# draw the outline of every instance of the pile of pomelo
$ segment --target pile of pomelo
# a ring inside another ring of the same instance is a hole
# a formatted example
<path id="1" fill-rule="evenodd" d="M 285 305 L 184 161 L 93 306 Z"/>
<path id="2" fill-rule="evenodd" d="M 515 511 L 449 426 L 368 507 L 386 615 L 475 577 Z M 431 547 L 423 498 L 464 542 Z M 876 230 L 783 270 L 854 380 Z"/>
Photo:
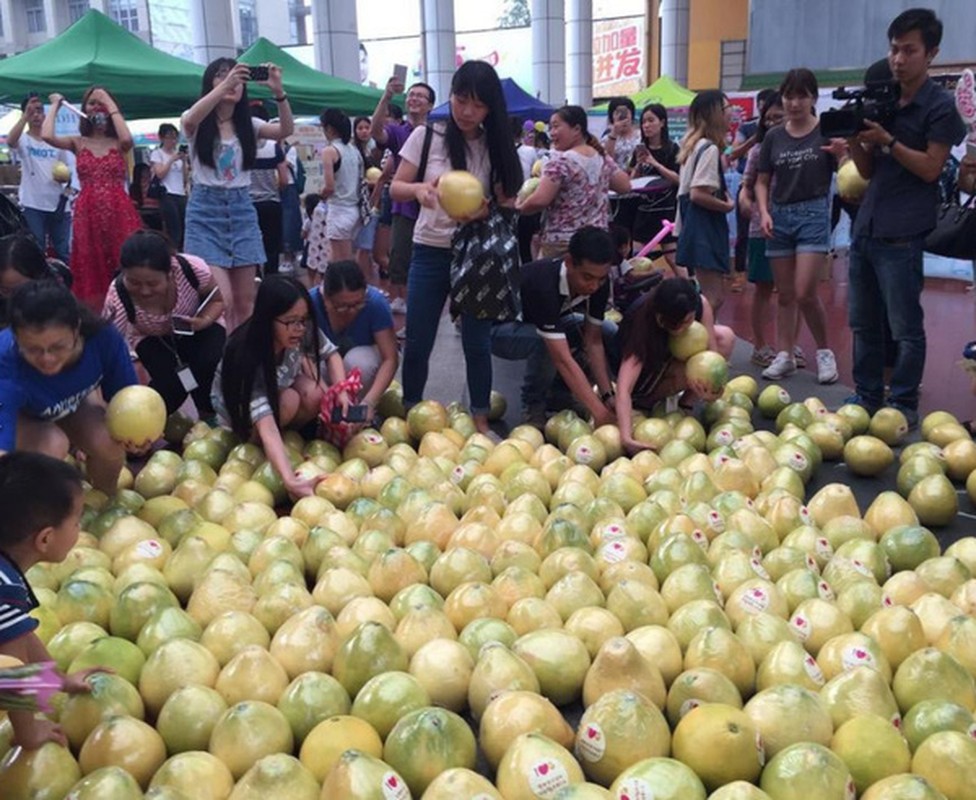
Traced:
<path id="1" fill-rule="evenodd" d="M 92 694 L 59 698 L 54 712 L 70 743 L 27 753 L 10 748 L 10 721 L 0 723 L 0 793 L 4 799 L 367 800 L 386 798 L 653 798 L 657 800 L 848 800 L 970 800 L 976 796 L 976 537 L 965 537 L 943 551 L 932 529 L 956 515 L 957 485 L 975 486 L 976 446 L 948 414 L 931 415 L 922 424 L 923 441 L 900 449 L 896 487 L 862 509 L 844 480 L 848 469 L 861 475 L 892 473 L 905 422 L 887 410 L 870 419 L 856 407 L 830 413 L 815 399 L 793 404 L 784 391 L 738 376 L 698 420 L 676 413 L 638 418 L 634 435 L 650 448 L 627 458 L 615 426 L 593 427 L 569 411 L 554 416 L 543 433 L 523 425 L 498 445 L 476 431 L 465 409 L 428 402 L 357 435 L 344 450 L 289 434 L 284 439 L 297 469 L 322 478 L 315 495 L 288 506 L 283 486 L 257 446 L 174 416 L 165 433 L 178 447 L 157 452 L 112 500 L 90 489 L 81 539 L 63 564 L 37 564 L 28 574 L 40 602 L 38 633 L 64 671 L 100 665 L 114 671 L 94 677 Z M 818 470 L 830 468 L 838 479 L 808 497 L 807 487 Z M 760 415 L 775 420 L 776 432 L 756 429 Z M 383 404 L 394 411 L 400 402 L 394 387 Z"/>

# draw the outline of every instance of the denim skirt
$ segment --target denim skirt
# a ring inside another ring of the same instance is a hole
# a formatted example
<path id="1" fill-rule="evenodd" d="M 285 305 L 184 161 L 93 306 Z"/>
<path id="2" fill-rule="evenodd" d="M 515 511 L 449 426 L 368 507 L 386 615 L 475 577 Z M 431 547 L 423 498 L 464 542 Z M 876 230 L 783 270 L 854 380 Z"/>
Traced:
<path id="1" fill-rule="evenodd" d="M 224 188 L 198 185 L 193 187 L 187 206 L 185 221 L 184 251 L 201 258 L 211 266 L 231 268 L 263 264 L 266 258 L 256 212 L 246 188 Z"/>

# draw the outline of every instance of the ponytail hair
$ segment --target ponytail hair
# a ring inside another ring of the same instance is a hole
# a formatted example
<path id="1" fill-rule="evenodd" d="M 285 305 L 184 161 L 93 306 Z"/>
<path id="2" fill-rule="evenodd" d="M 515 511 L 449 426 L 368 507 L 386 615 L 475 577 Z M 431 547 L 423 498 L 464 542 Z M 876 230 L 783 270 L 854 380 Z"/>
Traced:
<path id="1" fill-rule="evenodd" d="M 602 145 L 599 141 L 588 129 L 588 119 L 585 111 L 581 106 L 573 105 L 564 105 L 554 112 L 567 126 L 581 129 L 585 144 L 595 149 L 601 156 L 605 155 L 605 151 Z"/>

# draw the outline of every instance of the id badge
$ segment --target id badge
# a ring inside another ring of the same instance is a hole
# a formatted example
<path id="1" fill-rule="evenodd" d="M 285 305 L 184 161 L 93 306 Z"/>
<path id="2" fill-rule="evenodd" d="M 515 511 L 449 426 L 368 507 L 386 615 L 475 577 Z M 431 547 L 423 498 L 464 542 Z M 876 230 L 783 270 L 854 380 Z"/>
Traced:
<path id="1" fill-rule="evenodd" d="M 198 384 L 190 368 L 188 367 L 183 367 L 177 371 L 177 375 L 183 387 L 187 392 L 191 392 L 197 388 L 198 388 Z"/>

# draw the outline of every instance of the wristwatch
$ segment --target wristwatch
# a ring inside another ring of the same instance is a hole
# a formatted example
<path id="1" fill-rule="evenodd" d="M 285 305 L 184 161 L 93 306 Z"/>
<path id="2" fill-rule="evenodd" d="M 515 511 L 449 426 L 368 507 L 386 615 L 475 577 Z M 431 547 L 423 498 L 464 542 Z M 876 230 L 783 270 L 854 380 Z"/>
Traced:
<path id="1" fill-rule="evenodd" d="M 881 146 L 881 152 L 886 155 L 890 155 L 894 146 L 897 142 L 896 136 L 892 135 L 888 143 Z"/>

